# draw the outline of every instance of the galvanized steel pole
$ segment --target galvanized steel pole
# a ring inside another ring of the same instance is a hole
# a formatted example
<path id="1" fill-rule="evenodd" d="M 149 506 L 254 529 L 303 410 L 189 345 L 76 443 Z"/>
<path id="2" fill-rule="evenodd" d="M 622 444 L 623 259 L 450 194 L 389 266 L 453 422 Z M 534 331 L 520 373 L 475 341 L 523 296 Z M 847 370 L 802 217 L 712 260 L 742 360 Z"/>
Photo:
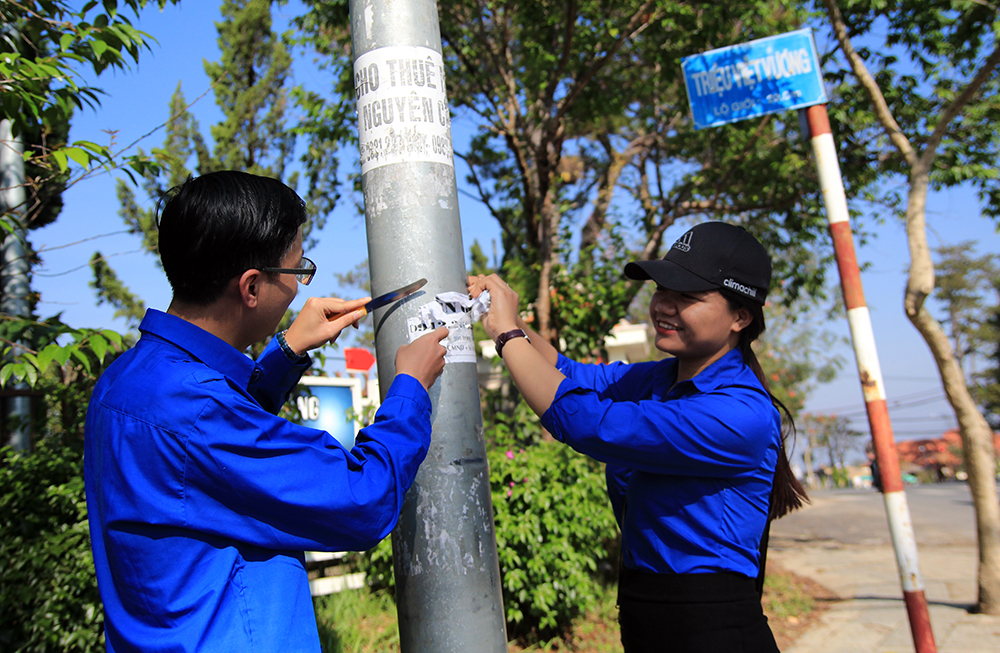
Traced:
<path id="1" fill-rule="evenodd" d="M 931 626 L 927 602 L 919 569 L 916 543 L 900 470 L 869 313 L 866 305 L 856 257 L 846 200 L 836 149 L 825 105 L 814 105 L 805 110 L 835 251 L 858 369 L 882 483 L 887 516 L 913 639 L 917 653 L 936 653 L 937 649 Z"/>
<path id="2" fill-rule="evenodd" d="M 28 279 L 29 263 L 25 246 L 26 231 L 22 223 L 21 217 L 25 203 L 23 145 L 19 138 L 13 137 L 11 121 L 3 118 L 0 122 L 0 213 L 15 221 L 15 230 L 4 237 L 0 273 L 0 312 L 8 316 L 28 317 L 30 312 L 28 303 L 29 285 Z M 20 383 L 11 388 L 16 394 L 5 398 L 5 409 L 7 420 L 0 432 L 7 432 L 7 445 L 17 450 L 28 450 L 31 445 L 30 425 L 31 407 L 27 384 Z M 13 349 L 15 357 L 21 345 L 14 343 Z"/>
<path id="3" fill-rule="evenodd" d="M 458 208 L 456 180 L 436 2 L 432 0 L 351 0 L 350 9 L 361 162 L 372 294 L 378 295 L 423 277 L 429 280 L 422 293 L 374 313 L 380 386 L 384 393 L 394 376 L 394 351 L 430 326 L 427 316 L 437 294 L 450 291 L 467 294 L 464 255 Z M 472 330 L 467 319 L 449 323 L 449 354 L 443 375 L 431 389 L 433 430 L 431 448 L 406 499 L 393 541 L 396 591 L 401 648 L 405 653 L 493 652 L 507 650 L 507 644 Z"/>

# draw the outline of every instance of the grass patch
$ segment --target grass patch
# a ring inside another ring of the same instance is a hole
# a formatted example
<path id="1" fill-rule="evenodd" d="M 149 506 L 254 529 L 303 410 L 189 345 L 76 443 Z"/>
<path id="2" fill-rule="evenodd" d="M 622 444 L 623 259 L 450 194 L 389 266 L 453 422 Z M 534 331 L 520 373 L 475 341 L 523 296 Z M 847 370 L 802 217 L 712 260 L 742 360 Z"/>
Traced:
<path id="1" fill-rule="evenodd" d="M 355 589 L 314 598 L 314 605 L 322 650 L 326 653 L 398 653 L 400 649 L 396 610 L 392 597 L 387 592 L 373 593 L 367 588 Z"/>
<path id="2" fill-rule="evenodd" d="M 762 602 L 763 608 L 780 651 L 790 647 L 800 636 L 814 626 L 836 597 L 832 592 L 810 579 L 795 574 L 783 568 L 774 561 L 769 560 Z"/>
<path id="3" fill-rule="evenodd" d="M 798 581 L 797 577 L 786 572 L 773 569 L 773 562 L 772 568 L 765 578 L 764 593 L 762 601 L 765 611 L 770 618 L 787 621 L 790 617 L 799 618 L 815 609 L 815 601 L 804 584 Z"/>
<path id="4" fill-rule="evenodd" d="M 398 653 L 400 649 L 395 605 L 391 596 L 384 592 L 373 594 L 368 588 L 350 590 L 314 599 L 323 653 Z M 773 562 L 769 562 L 762 604 L 780 650 L 788 647 L 817 621 L 834 597 L 826 589 L 812 581 L 785 570 Z M 605 588 L 598 607 L 575 620 L 562 635 L 550 640 L 531 644 L 514 642 L 509 643 L 509 653 L 620 653 L 621 648 L 616 601 L 617 589 L 613 586 Z"/>

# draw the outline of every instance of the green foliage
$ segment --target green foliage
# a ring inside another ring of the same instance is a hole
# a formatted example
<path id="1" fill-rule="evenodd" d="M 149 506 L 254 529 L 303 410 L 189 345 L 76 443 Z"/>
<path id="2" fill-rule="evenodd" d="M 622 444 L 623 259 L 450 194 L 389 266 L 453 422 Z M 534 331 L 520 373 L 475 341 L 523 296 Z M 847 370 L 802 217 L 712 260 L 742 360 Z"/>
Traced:
<path id="1" fill-rule="evenodd" d="M 795 577 L 779 569 L 776 574 L 770 570 L 765 577 L 762 601 L 764 610 L 772 624 L 771 629 L 775 628 L 774 621 L 784 621 L 791 617 L 797 618 L 812 612 L 816 607 L 815 600 Z"/>
<path id="2" fill-rule="evenodd" d="M 844 357 L 834 353 L 845 341 L 836 337 L 827 327 L 832 317 L 822 313 L 812 298 L 801 297 L 787 306 L 769 303 L 765 308 L 766 330 L 753 345 L 756 354 L 767 379 L 771 393 L 788 408 L 793 417 L 803 408 L 805 401 L 818 384 L 830 382 L 843 367 Z M 838 312 L 838 317 L 843 320 L 842 313 Z"/>
<path id="3" fill-rule="evenodd" d="M 221 60 L 205 63 L 205 72 L 212 81 L 216 102 L 222 113 L 222 121 L 209 127 L 214 144 L 211 153 L 179 85 L 169 104 L 166 135 L 163 144 L 150 153 L 157 166 L 144 174 L 142 186 L 153 207 L 170 188 L 174 188 L 194 172 L 202 174 L 220 170 L 238 170 L 279 179 L 295 189 L 301 175 L 288 171 L 294 159 L 297 134 L 310 132 L 312 138 L 299 159 L 305 169 L 307 221 L 303 228 L 306 249 L 315 243 L 314 230 L 321 229 L 339 197 L 336 154 L 345 133 L 322 121 L 329 116 L 317 115 L 316 94 L 292 86 L 292 60 L 289 40 L 273 31 L 271 0 L 226 0 L 221 7 L 222 22 L 217 23 Z M 158 250 L 154 208 L 142 208 L 125 182 L 118 181 L 119 213 L 132 233 L 142 235 L 144 250 L 153 255 Z M 108 264 L 92 264 L 93 283 L 101 300 L 115 305 L 119 314 L 135 315 L 142 302 L 121 285 Z M 302 123 L 292 129 L 287 122 L 292 99 L 301 103 L 305 114 Z M 94 261 L 104 260 L 96 255 Z"/>
<path id="4" fill-rule="evenodd" d="M 347 567 L 353 572 L 359 572 L 365 574 L 365 584 L 371 591 L 383 593 L 387 596 L 393 595 L 395 590 L 391 537 L 386 537 L 377 545 L 368 551 L 348 554 L 346 561 Z"/>
<path id="5" fill-rule="evenodd" d="M 124 317 L 131 325 L 138 325 L 146 311 L 145 303 L 130 292 L 114 271 L 108 264 L 106 259 L 97 252 L 92 257 L 90 263 L 94 278 L 89 284 L 97 293 L 97 305 L 101 305 L 107 302 L 116 307 L 114 318 Z"/>
<path id="6" fill-rule="evenodd" d="M 914 152 L 908 156 L 887 136 L 890 130 L 878 119 L 871 97 L 854 76 L 841 51 L 833 51 L 823 62 L 824 75 L 832 90 L 831 116 L 840 156 L 852 162 L 867 160 L 894 204 L 889 209 L 898 209 L 901 199 L 886 181 L 890 175 L 910 176 L 920 157 L 927 157 L 918 166 L 928 173 L 931 190 L 967 184 L 975 188 L 984 204 L 985 216 L 1000 217 L 1000 177 L 995 164 L 995 154 L 1000 143 L 993 125 L 1000 117 L 1000 80 L 996 73 L 996 34 L 1000 24 L 994 5 L 959 1 L 940 2 L 864 0 L 837 2 L 849 38 L 877 85 L 893 122 L 892 130 L 908 141 Z M 940 144 L 932 142 L 937 129 L 944 129 Z M 981 87 L 976 80 L 980 73 L 985 74 Z"/>
<path id="7" fill-rule="evenodd" d="M 502 248 L 501 275 L 520 295 L 534 317 L 533 328 L 554 343 L 565 340 L 573 350 L 592 356 L 604 332 L 621 318 L 641 285 L 618 283 L 623 260 L 660 257 L 667 228 L 678 222 L 723 219 L 746 225 L 772 250 L 785 253 L 776 261 L 775 284 L 787 298 L 824 292 L 823 279 L 831 253 L 815 171 L 795 120 L 763 118 L 716 130 L 695 131 L 689 121 L 685 87 L 678 62 L 682 56 L 800 27 L 809 16 L 798 5 L 781 1 L 691 6 L 661 0 L 500 2 L 493 0 L 459 0 L 440 4 L 440 25 L 450 100 L 455 109 L 455 122 L 469 120 L 472 137 L 457 153 L 469 166 L 468 182 L 474 195 L 499 224 Z M 354 104 L 347 3 L 306 0 L 309 11 L 299 22 L 306 39 L 338 70 L 339 106 Z M 871 183 L 868 162 L 847 171 L 851 196 Z M 583 311 L 588 302 L 600 310 Z M 484 267 L 481 255 L 473 266 Z"/>
<path id="8" fill-rule="evenodd" d="M 75 329 L 63 324 L 57 315 L 41 322 L 4 316 L 0 321 L 0 340 L 4 362 L 0 368 L 0 387 L 10 383 L 24 382 L 32 387 L 53 367 L 65 369 L 72 365 L 93 376 L 97 374 L 106 357 L 123 346 L 122 335 L 110 330 L 86 329 Z"/>
<path id="9" fill-rule="evenodd" d="M 561 633 L 575 618 L 596 606 L 604 591 L 603 584 L 615 570 L 618 531 L 605 492 L 603 465 L 575 452 L 563 444 L 548 440 L 521 448 L 525 431 L 533 427 L 513 417 L 507 419 L 498 414 L 493 433 L 497 444 L 489 448 L 490 477 L 505 608 L 509 637 L 546 640 Z"/>
<path id="10" fill-rule="evenodd" d="M 1000 273 L 994 253 L 981 256 L 974 256 L 975 243 L 967 241 L 954 245 L 937 247 L 936 252 L 934 298 L 941 304 L 946 315 L 940 320 L 950 337 L 955 356 L 966 371 L 979 353 L 986 353 L 992 344 L 1000 341 L 1000 332 L 990 321 L 990 314 L 996 305 L 990 301 L 994 283 Z"/>
<path id="11" fill-rule="evenodd" d="M 290 75 L 291 57 L 286 46 L 272 30 L 271 0 L 224 0 L 221 10 L 223 21 L 217 24 L 221 54 L 221 61 L 205 63 L 205 73 L 215 82 L 216 103 L 224 112 L 224 122 L 211 126 L 211 133 L 216 145 L 214 155 L 221 169 L 232 169 L 279 178 L 284 177 L 286 163 L 292 153 L 295 136 L 284 127 L 287 104 L 286 83 Z"/>
<path id="12" fill-rule="evenodd" d="M 630 302 L 635 295 L 637 284 L 623 278 L 621 271 L 632 257 L 621 237 L 621 231 L 608 228 L 596 244 L 581 252 L 576 262 L 554 265 L 551 282 L 552 322 L 564 344 L 563 353 L 577 360 L 587 360 L 599 356 L 604 347 L 604 339 L 617 322 L 623 317 Z M 570 240 L 567 232 L 564 242 Z"/>
<path id="13" fill-rule="evenodd" d="M 104 651 L 103 616 L 90 549 L 82 467 L 82 446 L 69 447 L 45 438 L 34 452 L 14 452 L 8 448 L 0 449 L 0 555 L 4 561 L 0 569 L 0 645 L 4 651 L 61 652 Z"/>
<path id="14" fill-rule="evenodd" d="M 129 176 L 146 173 L 151 164 L 143 155 L 118 158 L 112 144 L 104 145 L 88 141 L 66 142 L 68 127 L 75 110 L 99 105 L 101 90 L 83 83 L 83 76 L 88 69 L 98 76 L 107 69 L 122 70 L 138 60 L 141 51 L 149 48 L 149 36 L 133 26 L 125 12 L 136 14 L 152 0 L 131 0 L 79 3 L 62 0 L 6 0 L 0 4 L 0 22 L 6 27 L 0 42 L 0 76 L 4 81 L 0 102 L 0 119 L 10 119 L 13 134 L 25 143 L 25 159 L 27 202 L 18 208 L 21 224 L 30 228 L 40 227 L 55 219 L 58 196 L 64 188 L 96 169 L 121 169 Z M 5 207 L 2 220 L 5 230 L 10 228 L 13 218 Z M 75 166 L 80 172 L 71 178 L 70 171 Z M 169 0 L 156 0 L 161 9 Z"/>
<path id="15" fill-rule="evenodd" d="M 486 435 L 492 500 L 508 636 L 526 642 L 547 640 L 563 633 L 573 620 L 596 606 L 617 571 L 618 532 L 605 491 L 604 466 L 544 436 L 538 420 L 522 401 L 502 398 L 496 393 L 485 393 Z M 388 537 L 372 550 L 351 557 L 351 569 L 365 573 L 368 587 L 374 591 L 393 590 L 392 546 Z"/>
<path id="16" fill-rule="evenodd" d="M 34 404 L 29 431 L 69 444 L 77 444 L 82 441 L 85 416 L 90 394 L 100 373 L 127 345 L 122 336 L 111 330 L 74 329 L 62 323 L 57 315 L 40 322 L 5 316 L 0 320 L 0 361 L 0 388 L 22 387 L 32 390 Z"/>
<path id="17" fill-rule="evenodd" d="M 806 442 L 805 458 L 808 466 L 813 462 L 812 452 L 817 449 L 825 449 L 832 480 L 836 487 L 849 487 L 849 481 L 845 461 L 848 452 L 852 450 L 859 451 L 866 435 L 851 428 L 849 418 L 835 415 L 805 414 L 798 421 L 798 432 Z"/>

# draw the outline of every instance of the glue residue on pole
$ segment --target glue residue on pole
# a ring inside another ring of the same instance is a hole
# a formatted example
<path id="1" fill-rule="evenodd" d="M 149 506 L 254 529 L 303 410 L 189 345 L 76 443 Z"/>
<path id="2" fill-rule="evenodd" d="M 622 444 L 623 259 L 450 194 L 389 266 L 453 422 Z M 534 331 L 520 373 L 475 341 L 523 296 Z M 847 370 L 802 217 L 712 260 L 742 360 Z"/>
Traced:
<path id="1" fill-rule="evenodd" d="M 446 96 L 444 71 L 442 55 L 433 49 L 419 46 L 394 46 L 375 49 L 359 56 L 353 65 L 358 117 L 360 154 L 362 174 L 377 167 L 396 163 L 429 162 L 454 166 L 450 124 L 450 112 Z"/>

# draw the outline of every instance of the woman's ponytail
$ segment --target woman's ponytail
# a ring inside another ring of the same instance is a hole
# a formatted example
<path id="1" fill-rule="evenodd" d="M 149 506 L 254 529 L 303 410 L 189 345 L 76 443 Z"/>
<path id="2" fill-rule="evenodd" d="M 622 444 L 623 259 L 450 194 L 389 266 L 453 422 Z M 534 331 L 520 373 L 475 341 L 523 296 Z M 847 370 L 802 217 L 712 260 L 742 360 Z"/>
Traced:
<path id="1" fill-rule="evenodd" d="M 733 309 L 744 308 L 750 312 L 753 318 L 750 324 L 740 332 L 739 346 L 745 362 L 755 374 L 768 394 L 773 404 L 782 416 L 782 430 L 770 504 L 769 519 L 777 519 L 801 507 L 809 501 L 806 490 L 792 472 L 784 443 L 788 437 L 794 437 L 795 431 L 794 421 L 788 408 L 770 391 L 766 376 L 752 348 L 752 342 L 758 338 L 765 328 L 763 309 L 761 305 L 743 300 L 741 296 L 723 289 L 720 291 Z"/>

